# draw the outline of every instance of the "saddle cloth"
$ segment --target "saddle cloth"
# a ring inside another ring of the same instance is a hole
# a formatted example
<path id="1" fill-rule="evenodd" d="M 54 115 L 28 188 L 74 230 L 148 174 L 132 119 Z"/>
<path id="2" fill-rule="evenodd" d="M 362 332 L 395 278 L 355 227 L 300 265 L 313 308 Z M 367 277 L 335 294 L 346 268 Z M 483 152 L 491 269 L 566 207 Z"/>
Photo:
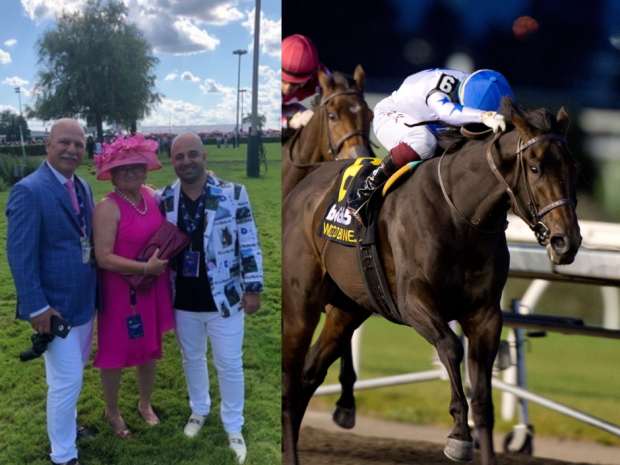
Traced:
<path id="1" fill-rule="evenodd" d="M 340 244 L 354 248 L 359 242 L 359 226 L 347 209 L 348 199 L 355 195 L 357 191 L 363 184 L 367 176 L 379 165 L 381 160 L 376 158 L 359 157 L 343 170 L 340 177 L 337 191 L 333 194 L 333 198 L 328 207 L 319 226 L 319 236 Z M 394 173 L 384 185 L 383 192 L 383 197 L 403 180 L 410 175 L 420 162 L 416 161 L 407 164 Z"/>

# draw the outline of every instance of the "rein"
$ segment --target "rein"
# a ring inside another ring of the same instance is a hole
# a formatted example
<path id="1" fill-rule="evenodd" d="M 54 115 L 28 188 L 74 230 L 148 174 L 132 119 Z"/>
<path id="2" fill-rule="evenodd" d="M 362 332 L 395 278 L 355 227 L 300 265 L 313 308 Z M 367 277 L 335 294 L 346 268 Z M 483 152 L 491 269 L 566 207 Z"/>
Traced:
<path id="1" fill-rule="evenodd" d="M 572 203 L 568 198 L 558 199 L 539 209 L 530 185 L 527 180 L 524 156 L 524 152 L 531 147 L 546 140 L 554 141 L 555 140 L 566 143 L 565 137 L 553 134 L 545 134 L 534 137 L 525 142 L 519 137 L 515 154 L 517 158 L 517 168 L 515 185 L 519 182 L 523 172 L 528 200 L 526 210 L 514 193 L 513 189 L 508 183 L 495 164 L 493 157 L 493 148 L 504 133 L 500 132 L 493 137 L 486 151 L 486 158 L 492 172 L 499 182 L 504 185 L 504 190 L 509 195 L 515 213 L 527 224 L 534 233 L 540 245 L 545 245 L 550 236 L 550 230 L 543 220 L 544 216 L 556 208 Z M 444 157 L 451 147 L 447 147 L 439 159 L 437 171 L 440 187 L 445 200 L 448 204 L 460 217 L 466 223 L 482 233 L 491 234 L 501 233 L 505 229 L 489 230 L 480 228 L 478 224 L 471 221 L 456 207 L 446 190 L 441 173 L 441 165 Z"/>

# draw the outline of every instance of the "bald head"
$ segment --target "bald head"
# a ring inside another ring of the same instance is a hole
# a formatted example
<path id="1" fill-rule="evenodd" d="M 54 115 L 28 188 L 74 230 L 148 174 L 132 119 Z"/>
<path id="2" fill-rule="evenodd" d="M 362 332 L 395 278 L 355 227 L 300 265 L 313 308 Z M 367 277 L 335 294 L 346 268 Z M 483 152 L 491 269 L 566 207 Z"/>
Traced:
<path id="1" fill-rule="evenodd" d="M 75 119 L 63 118 L 56 121 L 51 128 L 49 137 L 46 143 L 47 160 L 52 166 L 66 177 L 70 178 L 82 161 L 85 149 L 85 135 L 79 123 Z"/>
<path id="2" fill-rule="evenodd" d="M 191 132 L 187 132 L 178 135 L 173 139 L 170 152 L 173 158 L 175 154 L 175 148 L 177 151 L 181 148 L 184 152 L 189 146 L 193 149 L 198 151 L 205 152 L 204 147 L 202 141 L 198 135 Z"/>
<path id="3" fill-rule="evenodd" d="M 62 118 L 55 121 L 51 128 L 50 133 L 50 139 L 54 137 L 59 131 L 69 129 L 76 132 L 74 133 L 80 133 L 82 136 L 82 138 L 85 138 L 83 129 L 82 128 L 77 120 L 70 118 Z"/>
<path id="4" fill-rule="evenodd" d="M 203 184 L 206 177 L 206 151 L 199 136 L 194 133 L 188 132 L 179 135 L 175 137 L 171 145 L 170 155 L 172 164 L 178 177 L 183 185 Z"/>

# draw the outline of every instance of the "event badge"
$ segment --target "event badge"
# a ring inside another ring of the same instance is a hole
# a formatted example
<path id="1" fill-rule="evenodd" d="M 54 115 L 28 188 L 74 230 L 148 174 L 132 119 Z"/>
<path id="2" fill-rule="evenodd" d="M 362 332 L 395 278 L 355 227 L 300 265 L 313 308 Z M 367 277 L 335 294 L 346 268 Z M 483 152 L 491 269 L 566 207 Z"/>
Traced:
<path id="1" fill-rule="evenodd" d="M 188 278 L 195 278 L 199 277 L 200 255 L 200 251 L 186 250 L 183 255 L 182 272 L 182 276 Z"/>
<path id="2" fill-rule="evenodd" d="M 140 338 L 144 336 L 143 324 L 141 318 L 140 314 L 136 314 L 128 317 L 127 322 L 128 335 L 130 339 L 136 339 Z"/>
<path id="3" fill-rule="evenodd" d="M 81 248 L 82 262 L 83 264 L 87 264 L 90 263 L 92 249 L 89 238 L 85 236 L 81 236 L 80 239 Z"/>

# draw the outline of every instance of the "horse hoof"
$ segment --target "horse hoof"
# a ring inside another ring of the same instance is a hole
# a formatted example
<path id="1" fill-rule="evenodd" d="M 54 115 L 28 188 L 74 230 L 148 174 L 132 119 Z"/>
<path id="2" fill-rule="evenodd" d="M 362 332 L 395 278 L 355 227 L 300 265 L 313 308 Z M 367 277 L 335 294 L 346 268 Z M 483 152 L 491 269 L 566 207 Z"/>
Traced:
<path id="1" fill-rule="evenodd" d="M 453 461 L 460 462 L 469 462 L 473 460 L 473 442 L 460 440 L 453 438 L 448 438 L 444 450 L 444 455 L 448 458 Z"/>
<path id="2" fill-rule="evenodd" d="M 356 418 L 356 414 L 355 407 L 351 408 L 347 408 L 336 406 L 332 416 L 333 421 L 339 426 L 345 429 L 351 429 L 355 426 Z"/>

